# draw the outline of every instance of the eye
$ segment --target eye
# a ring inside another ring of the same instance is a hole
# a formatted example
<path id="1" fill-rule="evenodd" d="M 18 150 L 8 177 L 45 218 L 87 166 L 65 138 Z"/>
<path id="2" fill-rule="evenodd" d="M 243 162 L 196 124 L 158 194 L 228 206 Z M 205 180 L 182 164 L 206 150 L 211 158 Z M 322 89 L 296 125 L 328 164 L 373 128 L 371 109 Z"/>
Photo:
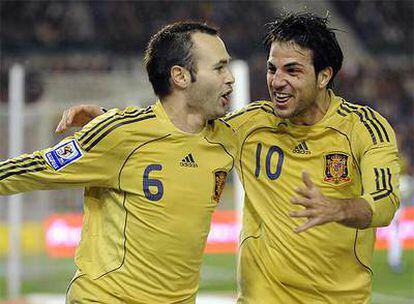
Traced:
<path id="1" fill-rule="evenodd" d="M 287 72 L 291 75 L 297 75 L 300 71 L 299 69 L 295 68 L 291 68 L 287 69 Z"/>
<path id="2" fill-rule="evenodd" d="M 273 74 L 276 72 L 276 67 L 272 66 L 273 65 L 268 65 L 267 68 L 267 72 Z"/>

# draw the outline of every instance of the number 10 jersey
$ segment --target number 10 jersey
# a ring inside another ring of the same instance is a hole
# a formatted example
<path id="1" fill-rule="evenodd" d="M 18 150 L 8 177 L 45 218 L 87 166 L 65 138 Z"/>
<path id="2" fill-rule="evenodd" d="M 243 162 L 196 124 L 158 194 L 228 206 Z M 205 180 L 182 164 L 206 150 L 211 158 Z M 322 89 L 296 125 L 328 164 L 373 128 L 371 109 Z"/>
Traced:
<path id="1" fill-rule="evenodd" d="M 399 172 L 398 154 L 394 131 L 386 120 L 379 114 L 368 107 L 349 103 L 329 91 L 331 98 L 329 109 L 322 120 L 311 126 L 299 126 L 276 116 L 271 103 L 266 101 L 252 103 L 241 111 L 229 115 L 223 119 L 235 129 L 238 140 L 238 154 L 237 169 L 245 190 L 244 210 L 239 263 L 239 303 L 265 304 L 270 303 L 370 303 L 372 254 L 375 238 L 375 227 L 387 225 L 391 220 L 399 204 L 398 178 Z M 335 222 L 312 228 L 299 234 L 294 233 L 294 228 L 304 223 L 307 219 L 289 217 L 289 211 L 304 210 L 302 206 L 294 205 L 290 200 L 296 195 L 295 188 L 304 187 L 301 174 L 304 169 L 308 172 L 313 182 L 325 196 L 336 199 L 363 198 L 370 204 L 373 214 L 371 225 L 366 229 L 349 228 Z"/>

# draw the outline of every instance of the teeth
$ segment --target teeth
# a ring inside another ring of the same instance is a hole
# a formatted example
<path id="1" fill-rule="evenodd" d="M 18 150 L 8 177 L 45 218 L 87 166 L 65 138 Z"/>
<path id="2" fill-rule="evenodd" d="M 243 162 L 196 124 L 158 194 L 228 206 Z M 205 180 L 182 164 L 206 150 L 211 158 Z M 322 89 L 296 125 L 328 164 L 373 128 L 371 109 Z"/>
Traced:
<path id="1" fill-rule="evenodd" d="M 285 101 L 290 98 L 290 95 L 285 93 L 275 93 L 276 98 L 280 101 Z"/>
<path id="2" fill-rule="evenodd" d="M 279 98 L 283 98 L 288 97 L 291 95 L 284 93 L 276 93 L 276 96 Z"/>
<path id="3" fill-rule="evenodd" d="M 230 94 L 233 92 L 229 92 L 227 93 L 222 95 L 223 98 L 228 99 Z"/>

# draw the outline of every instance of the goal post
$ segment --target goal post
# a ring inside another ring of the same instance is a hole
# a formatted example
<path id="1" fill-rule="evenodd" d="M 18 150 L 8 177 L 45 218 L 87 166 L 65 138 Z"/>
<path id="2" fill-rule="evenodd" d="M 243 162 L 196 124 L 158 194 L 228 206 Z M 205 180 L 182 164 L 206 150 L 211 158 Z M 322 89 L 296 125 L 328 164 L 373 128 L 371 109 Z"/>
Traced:
<path id="1" fill-rule="evenodd" d="M 23 149 L 24 127 L 24 84 L 25 72 L 23 67 L 18 64 L 14 64 L 10 70 L 9 75 L 9 98 L 8 109 L 9 113 L 8 128 L 9 152 L 9 157 L 15 157 L 22 154 Z M 22 194 L 17 194 L 9 197 L 8 202 L 8 215 L 9 237 L 8 239 L 9 247 L 7 267 L 7 293 L 9 299 L 16 299 L 20 296 L 21 278 L 21 217 Z"/>
<path id="2" fill-rule="evenodd" d="M 237 110 L 242 108 L 249 103 L 251 98 L 250 95 L 249 68 L 247 62 L 240 60 L 235 60 L 231 62 L 231 69 L 235 77 L 235 81 L 232 99 L 232 110 Z M 236 170 L 233 170 L 233 187 L 234 191 L 233 195 L 235 204 L 235 208 L 237 212 L 238 222 L 241 223 L 242 211 L 244 196 L 244 192 L 243 187 L 238 177 L 237 178 Z"/>

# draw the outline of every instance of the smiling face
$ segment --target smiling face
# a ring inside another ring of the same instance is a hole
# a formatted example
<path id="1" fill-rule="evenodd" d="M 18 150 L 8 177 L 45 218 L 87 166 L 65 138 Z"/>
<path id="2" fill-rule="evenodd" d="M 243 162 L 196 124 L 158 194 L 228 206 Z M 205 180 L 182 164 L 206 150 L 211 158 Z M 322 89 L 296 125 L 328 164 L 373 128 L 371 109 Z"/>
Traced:
<path id="1" fill-rule="evenodd" d="M 204 115 L 207 120 L 215 119 L 224 115 L 228 111 L 230 104 L 229 96 L 232 91 L 232 87 L 234 83 L 234 77 L 229 67 L 230 57 L 223 42 L 218 36 L 201 33 L 194 33 L 192 36 L 193 43 L 192 52 L 195 64 L 195 76 L 196 80 L 192 82 L 189 88 L 190 97 L 190 106 L 194 108 L 198 108 Z"/>
<path id="2" fill-rule="evenodd" d="M 329 77 L 329 71 L 323 70 L 316 75 L 313 63 L 312 55 L 312 51 L 301 47 L 291 41 L 285 42 L 274 41 L 271 45 L 267 66 L 267 83 L 270 96 L 273 103 L 275 112 L 279 117 L 299 121 L 303 120 L 309 122 L 313 122 L 321 118 L 318 108 L 323 101 L 326 95 L 326 87 L 325 83 L 327 79 L 324 77 Z"/>

